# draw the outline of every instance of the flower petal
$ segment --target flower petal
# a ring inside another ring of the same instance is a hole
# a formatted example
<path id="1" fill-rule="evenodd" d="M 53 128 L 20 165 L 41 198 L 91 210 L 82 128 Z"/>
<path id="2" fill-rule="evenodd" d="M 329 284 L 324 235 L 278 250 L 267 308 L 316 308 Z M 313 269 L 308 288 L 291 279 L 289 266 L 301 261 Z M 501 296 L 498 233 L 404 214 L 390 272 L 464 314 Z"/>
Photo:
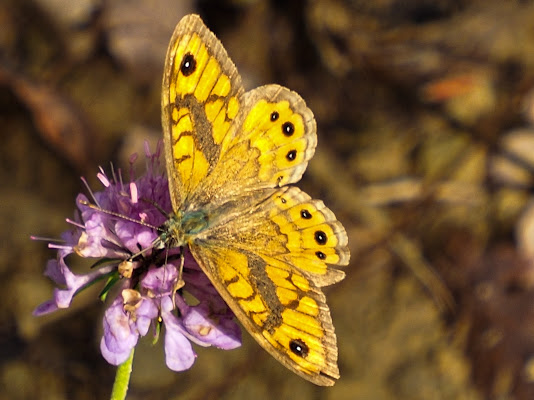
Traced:
<path id="1" fill-rule="evenodd" d="M 65 263 L 63 257 L 56 260 L 49 260 L 45 271 L 45 275 L 51 278 L 57 285 L 66 286 L 66 289 L 55 288 L 53 299 L 42 304 L 34 310 L 34 315 L 43 315 L 57 310 L 61 308 L 68 308 L 70 305 L 74 296 L 79 290 L 93 281 L 110 272 L 117 267 L 110 265 L 99 269 L 85 275 L 77 275 L 72 272 Z"/>
<path id="2" fill-rule="evenodd" d="M 199 341 L 205 345 L 213 345 L 219 348 L 228 350 L 236 348 L 241 345 L 241 331 L 239 327 L 233 320 L 233 314 L 221 315 L 214 315 L 207 304 L 203 303 L 190 308 L 183 318 L 183 322 L 185 329 Z"/>
<path id="3" fill-rule="evenodd" d="M 65 265 L 63 258 L 59 258 L 59 260 L 53 259 L 48 260 L 45 270 L 44 275 L 48 277 L 53 280 L 56 284 L 61 285 L 65 285 L 67 284 L 64 271 Z M 68 271 L 68 266 L 67 269 Z"/>
<path id="4" fill-rule="evenodd" d="M 123 311 L 122 297 L 117 297 L 105 313 L 103 322 L 104 330 L 104 334 L 101 341 L 101 351 L 104 358 L 112 365 L 118 365 L 124 362 L 128 357 L 132 349 L 137 343 L 139 335 L 137 331 L 131 328 L 129 315 Z"/>
<path id="5" fill-rule="evenodd" d="M 141 336 L 145 336 L 147 333 L 151 323 L 158 315 L 158 308 L 155 303 L 154 300 L 143 296 L 143 301 L 139 307 L 136 311 L 136 324 L 138 332 Z"/>
<path id="6" fill-rule="evenodd" d="M 190 341 L 186 338 L 182 332 L 182 328 L 177 318 L 171 312 L 162 311 L 162 318 L 164 322 L 166 330 L 165 337 L 165 344 L 166 364 L 169 369 L 176 371 L 182 371 L 190 368 L 195 361 L 196 355 L 192 348 Z"/>
<path id="7" fill-rule="evenodd" d="M 55 300 L 49 300 L 45 302 L 36 307 L 32 313 L 32 315 L 37 316 L 41 316 L 55 311 L 58 310 L 57 304 L 56 304 Z"/>
<path id="8" fill-rule="evenodd" d="M 119 239 L 121 244 L 133 254 L 137 253 L 141 247 L 141 249 L 152 248 L 152 242 L 157 238 L 157 234 L 150 228 L 131 221 L 122 221 L 120 220 L 116 222 L 115 228 L 117 236 Z M 137 220 L 140 217 L 134 213 L 133 215 L 128 216 Z"/>
<path id="9" fill-rule="evenodd" d="M 161 267 L 150 269 L 142 280 L 141 285 L 145 290 L 149 290 L 154 296 L 168 296 L 173 290 L 175 286 L 178 275 L 178 270 L 174 265 L 169 263 Z"/>

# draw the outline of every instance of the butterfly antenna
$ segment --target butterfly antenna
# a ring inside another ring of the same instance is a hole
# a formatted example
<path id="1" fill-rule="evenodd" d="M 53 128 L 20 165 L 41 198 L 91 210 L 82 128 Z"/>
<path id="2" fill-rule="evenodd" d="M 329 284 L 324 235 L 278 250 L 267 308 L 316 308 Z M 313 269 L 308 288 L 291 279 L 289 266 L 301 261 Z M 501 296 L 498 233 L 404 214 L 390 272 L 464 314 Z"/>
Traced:
<path id="1" fill-rule="evenodd" d="M 79 203 L 97 211 L 113 216 L 117 218 L 141 225 L 152 229 L 158 232 L 163 232 L 165 231 L 161 228 L 148 223 L 141 220 L 135 219 L 122 214 L 105 209 L 97 205 L 91 203 L 85 200 L 79 200 Z M 134 254 L 129 257 L 129 260 L 132 260 L 139 256 L 156 247 L 156 243 L 159 243 L 160 237 L 155 239 L 150 247 L 147 247 Z M 155 205 L 159 210 L 163 210 L 156 205 Z M 180 287 L 184 286 L 182 284 Z M 181 279 L 181 273 L 180 276 Z"/>
<path id="2" fill-rule="evenodd" d="M 90 208 L 95 210 L 118 218 L 124 220 L 139 224 L 140 225 L 148 227 L 155 230 L 159 232 L 164 232 L 161 228 L 148 223 L 144 221 L 132 218 L 122 214 L 105 209 L 99 206 L 100 205 L 93 204 L 85 200 L 79 200 L 79 203 Z"/>
<path id="3" fill-rule="evenodd" d="M 167 218 L 171 217 L 170 216 L 160 205 L 153 201 L 149 199 L 144 198 L 140 198 L 140 200 L 145 202 L 155 207 L 161 214 Z"/>

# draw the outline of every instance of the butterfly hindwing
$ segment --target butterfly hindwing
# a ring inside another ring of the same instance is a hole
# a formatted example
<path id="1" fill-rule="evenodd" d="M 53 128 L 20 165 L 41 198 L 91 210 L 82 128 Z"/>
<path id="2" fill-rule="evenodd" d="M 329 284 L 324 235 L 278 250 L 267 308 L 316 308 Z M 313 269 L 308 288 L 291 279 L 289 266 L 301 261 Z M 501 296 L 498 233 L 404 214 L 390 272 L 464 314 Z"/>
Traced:
<path id="1" fill-rule="evenodd" d="M 242 98 L 240 111 L 231 133 L 225 138 L 219 160 L 212 172 L 200 185 L 199 190 L 193 197 L 193 201 L 200 203 L 206 197 L 217 199 L 209 205 L 214 207 L 235 198 L 249 196 L 251 192 L 277 188 L 298 181 L 304 172 L 308 162 L 313 156 L 317 142 L 315 121 L 312 112 L 298 94 L 278 85 L 266 85 L 245 93 Z"/>
<path id="2" fill-rule="evenodd" d="M 343 227 L 336 220 L 334 214 L 319 201 L 312 199 L 296 187 L 286 187 L 278 190 L 265 201 L 249 210 L 245 210 L 236 219 L 214 227 L 196 240 L 191 246 L 191 251 L 212 282 L 238 318 L 262 346 L 287 367 L 306 379 L 321 385 L 330 385 L 339 377 L 336 340 L 329 310 L 320 287 L 337 282 L 345 277 L 342 271 L 332 268 L 329 264 L 345 265 L 348 261 L 347 237 Z"/>

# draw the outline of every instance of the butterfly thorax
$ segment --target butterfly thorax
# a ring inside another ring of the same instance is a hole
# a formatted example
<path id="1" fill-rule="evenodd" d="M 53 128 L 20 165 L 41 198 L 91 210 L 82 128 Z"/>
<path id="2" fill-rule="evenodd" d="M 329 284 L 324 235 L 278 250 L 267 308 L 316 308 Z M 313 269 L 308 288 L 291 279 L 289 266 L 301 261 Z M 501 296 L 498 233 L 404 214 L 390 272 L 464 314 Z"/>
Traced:
<path id="1" fill-rule="evenodd" d="M 208 227 L 208 214 L 203 211 L 195 211 L 183 212 L 181 211 L 176 213 L 172 213 L 162 226 L 162 234 L 158 237 L 157 242 L 162 246 L 177 247 L 182 246 L 188 243 L 197 235 L 203 231 Z"/>

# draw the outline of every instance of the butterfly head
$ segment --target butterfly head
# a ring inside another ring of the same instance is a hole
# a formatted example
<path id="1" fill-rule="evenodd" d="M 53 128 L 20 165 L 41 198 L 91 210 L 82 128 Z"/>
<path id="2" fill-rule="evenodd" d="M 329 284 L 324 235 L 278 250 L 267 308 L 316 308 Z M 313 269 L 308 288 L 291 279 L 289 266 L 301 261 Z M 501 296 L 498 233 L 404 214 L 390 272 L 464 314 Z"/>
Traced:
<path id="1" fill-rule="evenodd" d="M 188 243 L 197 235 L 206 229 L 209 224 L 208 214 L 204 211 L 199 211 L 183 212 L 181 211 L 176 213 L 172 213 L 160 228 L 162 233 L 160 235 L 156 240 L 154 247 L 159 248 L 166 247 L 179 247 Z"/>

